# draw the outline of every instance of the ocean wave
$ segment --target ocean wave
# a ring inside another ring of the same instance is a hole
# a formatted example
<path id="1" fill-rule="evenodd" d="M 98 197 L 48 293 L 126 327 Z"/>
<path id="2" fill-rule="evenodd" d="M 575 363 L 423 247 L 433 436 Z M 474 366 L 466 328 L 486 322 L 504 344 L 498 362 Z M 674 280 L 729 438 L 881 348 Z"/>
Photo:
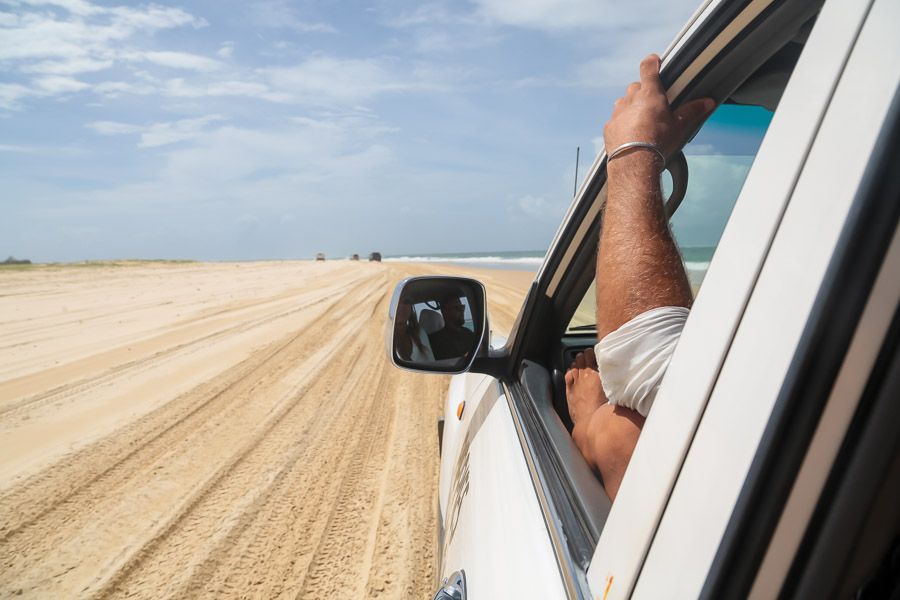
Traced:
<path id="1" fill-rule="evenodd" d="M 686 261 L 684 264 L 686 269 L 692 271 L 704 271 L 708 270 L 710 263 L 709 261 L 702 262 Z"/>
<path id="2" fill-rule="evenodd" d="M 403 256 L 397 257 L 384 258 L 385 261 L 408 262 L 430 262 L 453 263 L 499 263 L 520 264 L 539 265 L 544 261 L 543 257 L 504 257 L 496 256 L 458 257 L 442 256 L 438 257 L 432 256 Z"/>

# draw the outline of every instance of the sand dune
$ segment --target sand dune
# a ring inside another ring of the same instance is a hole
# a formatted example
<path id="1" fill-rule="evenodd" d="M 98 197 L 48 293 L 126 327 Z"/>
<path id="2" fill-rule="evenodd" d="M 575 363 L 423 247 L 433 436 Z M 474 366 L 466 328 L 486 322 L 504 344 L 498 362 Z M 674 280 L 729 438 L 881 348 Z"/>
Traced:
<path id="1" fill-rule="evenodd" d="M 26 270 L 0 273 L 0 595 L 32 597 L 174 597 L 423 598 L 434 590 L 438 450 L 435 427 L 448 378 L 404 373 L 387 364 L 383 348 L 384 317 L 392 288 L 401 277 L 428 271 L 461 272 L 451 267 L 337 262 L 135 265 Z M 476 275 L 487 285 L 493 328 L 503 333 L 511 326 L 532 275 L 484 270 Z"/>

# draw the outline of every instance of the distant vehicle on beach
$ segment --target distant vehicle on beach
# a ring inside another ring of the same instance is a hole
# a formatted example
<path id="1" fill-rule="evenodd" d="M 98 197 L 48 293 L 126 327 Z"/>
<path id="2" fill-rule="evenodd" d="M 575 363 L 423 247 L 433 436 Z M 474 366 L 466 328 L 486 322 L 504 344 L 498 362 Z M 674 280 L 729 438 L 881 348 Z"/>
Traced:
<path id="1" fill-rule="evenodd" d="M 371 262 L 381 262 L 382 258 L 382 256 L 380 252 L 371 252 L 368 259 Z"/>
<path id="2" fill-rule="evenodd" d="M 325 261 L 326 259 L 326 257 L 324 253 L 320 252 L 316 254 L 315 260 L 318 261 Z"/>
<path id="3" fill-rule="evenodd" d="M 576 354 L 598 343 L 594 273 L 606 198 L 606 154 L 600 152 L 551 244 L 507 340 L 491 337 L 485 288 L 478 280 L 459 277 L 413 277 L 397 285 L 388 311 L 387 351 L 394 366 L 421 373 L 453 374 L 437 433 L 440 450 L 437 600 L 729 598 L 889 598 L 900 590 L 900 442 L 900 227 L 900 37 L 898 0 L 706 0 L 663 55 L 661 76 L 672 108 L 708 96 L 720 105 L 687 146 L 667 161 L 673 191 L 665 201 L 677 240 L 681 215 L 718 214 L 712 257 L 696 282 L 696 299 L 613 504 L 572 440 L 563 376 Z"/>
<path id="4" fill-rule="evenodd" d="M 359 261 L 359 255 L 355 253 L 351 255 L 350 260 L 353 261 Z"/>

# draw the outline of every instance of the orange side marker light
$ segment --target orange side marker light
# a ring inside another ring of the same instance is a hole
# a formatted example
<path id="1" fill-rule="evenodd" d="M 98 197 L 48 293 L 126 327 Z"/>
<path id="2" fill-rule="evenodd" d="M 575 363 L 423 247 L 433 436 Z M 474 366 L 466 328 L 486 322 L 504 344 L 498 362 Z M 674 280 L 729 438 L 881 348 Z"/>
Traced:
<path id="1" fill-rule="evenodd" d="M 465 401 L 461 401 L 458 406 L 456 413 L 459 420 L 461 420 L 465 407 Z"/>
<path id="2" fill-rule="evenodd" d="M 612 575 L 608 575 L 606 579 L 606 585 L 603 596 L 603 600 L 607 600 L 614 578 Z"/>

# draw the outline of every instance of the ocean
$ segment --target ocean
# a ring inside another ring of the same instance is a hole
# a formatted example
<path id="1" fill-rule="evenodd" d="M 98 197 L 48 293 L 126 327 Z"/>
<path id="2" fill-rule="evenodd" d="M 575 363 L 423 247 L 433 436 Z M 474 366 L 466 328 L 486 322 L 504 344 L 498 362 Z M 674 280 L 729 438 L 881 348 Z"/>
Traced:
<path id="1" fill-rule="evenodd" d="M 545 251 L 506 251 L 417 254 L 386 256 L 384 261 L 413 262 L 427 262 L 444 263 L 489 268 L 513 270 L 537 271 L 544 260 Z M 699 283 L 707 269 L 715 249 L 713 246 L 681 247 L 682 256 L 692 282 Z"/>
<path id="2" fill-rule="evenodd" d="M 546 252 L 542 251 L 508 251 L 417 254 L 389 256 L 384 257 L 384 261 L 413 262 L 428 262 L 443 263 L 486 268 L 531 271 L 536 272 L 542 263 Z"/>

